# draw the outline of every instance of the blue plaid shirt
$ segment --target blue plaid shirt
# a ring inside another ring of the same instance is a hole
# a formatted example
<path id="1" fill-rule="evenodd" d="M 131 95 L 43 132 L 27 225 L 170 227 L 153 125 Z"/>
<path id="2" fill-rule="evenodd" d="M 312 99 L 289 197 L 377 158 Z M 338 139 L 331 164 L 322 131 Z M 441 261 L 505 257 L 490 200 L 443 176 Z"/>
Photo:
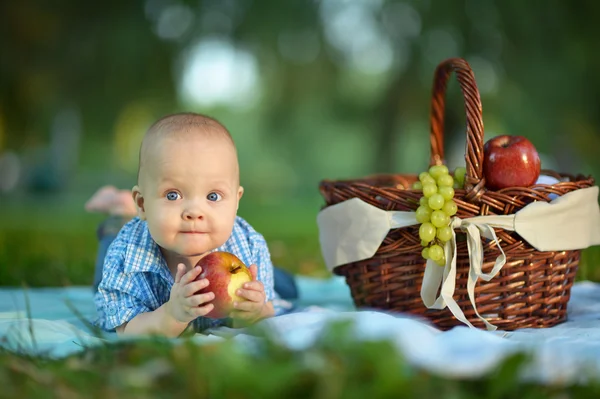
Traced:
<path id="1" fill-rule="evenodd" d="M 98 314 L 97 324 L 104 330 L 111 331 L 141 313 L 152 311 L 158 308 L 169 300 L 174 279 L 170 272 L 158 246 L 151 236 L 146 222 L 137 217 L 125 224 L 109 248 L 104 262 L 102 279 L 95 297 L 95 302 Z M 274 290 L 273 267 L 267 245 L 262 235 L 257 232 L 241 217 L 236 217 L 232 233 L 227 242 L 216 250 L 229 252 L 234 254 L 247 265 L 257 264 L 257 278 L 263 283 L 267 301 L 272 301 L 277 315 L 283 313 L 286 309 L 287 302 L 280 300 Z M 199 332 L 211 327 L 225 325 L 226 319 L 215 320 L 200 316 L 192 322 L 195 331 Z"/>

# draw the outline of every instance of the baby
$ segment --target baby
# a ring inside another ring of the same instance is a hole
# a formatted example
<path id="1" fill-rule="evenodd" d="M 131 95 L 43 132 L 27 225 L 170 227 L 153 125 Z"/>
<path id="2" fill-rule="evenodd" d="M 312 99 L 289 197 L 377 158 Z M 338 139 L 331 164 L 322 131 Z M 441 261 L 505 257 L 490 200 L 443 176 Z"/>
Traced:
<path id="1" fill-rule="evenodd" d="M 153 333 L 171 337 L 177 337 L 190 326 L 199 331 L 228 324 L 229 320 L 214 320 L 203 317 L 212 310 L 213 292 L 195 294 L 210 284 L 207 279 L 196 280 L 202 269 L 195 266 L 198 260 L 207 253 L 217 250 L 231 252 L 249 266 L 254 280 L 245 284 L 237 293 L 244 301 L 234 303 L 231 319 L 233 327 L 244 326 L 285 311 L 274 304 L 277 300 L 273 287 L 273 267 L 266 242 L 248 223 L 236 214 L 243 190 L 239 182 L 239 169 L 235 145 L 227 129 L 213 118 L 193 113 L 182 113 L 167 116 L 157 121 L 148 130 L 141 144 L 138 177 L 138 183 L 132 191 L 138 215 L 125 225 L 110 246 L 106 255 L 95 301 L 99 316 L 98 324 L 107 331 L 116 330 L 118 334 L 136 334 Z"/>

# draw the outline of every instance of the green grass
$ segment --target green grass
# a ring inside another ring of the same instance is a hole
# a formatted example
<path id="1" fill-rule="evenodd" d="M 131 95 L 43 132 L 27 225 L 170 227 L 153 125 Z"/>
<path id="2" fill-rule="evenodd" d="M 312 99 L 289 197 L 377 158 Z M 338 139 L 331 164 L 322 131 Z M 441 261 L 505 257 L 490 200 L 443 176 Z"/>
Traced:
<path id="1" fill-rule="evenodd" d="M 272 338 L 259 333 L 264 338 L 256 347 L 259 351 L 244 351 L 226 341 L 201 345 L 186 337 L 173 341 L 155 338 L 113 344 L 90 349 L 61 360 L 33 358 L 0 352 L 0 397 L 15 398 L 111 398 L 115 397 L 142 398 L 189 397 L 198 398 L 355 398 L 359 399 L 400 397 L 417 398 L 594 398 L 600 396 L 600 386 L 594 383 L 587 386 L 544 386 L 522 380 L 519 376 L 528 359 L 520 355 L 509 358 L 487 376 L 474 379 L 443 378 L 409 365 L 389 341 L 358 342 L 348 334 L 348 325 L 341 323 L 332 325 L 312 347 L 304 351 L 293 351 L 277 344 Z"/>

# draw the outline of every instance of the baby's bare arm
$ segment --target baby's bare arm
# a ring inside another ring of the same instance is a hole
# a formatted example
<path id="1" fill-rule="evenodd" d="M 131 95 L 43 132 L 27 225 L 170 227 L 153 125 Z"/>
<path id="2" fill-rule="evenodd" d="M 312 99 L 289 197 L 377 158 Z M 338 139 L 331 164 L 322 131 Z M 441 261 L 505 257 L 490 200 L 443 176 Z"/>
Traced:
<path id="1" fill-rule="evenodd" d="M 257 321 L 267 318 L 273 317 L 275 313 L 273 303 L 269 301 L 270 302 L 265 302 L 259 314 L 255 318 L 251 319 L 244 318 L 242 311 L 237 311 L 232 319 L 232 328 L 241 328 L 246 327 Z"/>
<path id="2" fill-rule="evenodd" d="M 189 323 L 181 322 L 170 316 L 166 309 L 168 305 L 165 303 L 156 310 L 139 314 L 128 322 L 116 328 L 116 330 L 119 335 L 132 335 L 153 334 L 157 334 L 168 337 L 177 337 L 183 333 L 187 327 Z"/>

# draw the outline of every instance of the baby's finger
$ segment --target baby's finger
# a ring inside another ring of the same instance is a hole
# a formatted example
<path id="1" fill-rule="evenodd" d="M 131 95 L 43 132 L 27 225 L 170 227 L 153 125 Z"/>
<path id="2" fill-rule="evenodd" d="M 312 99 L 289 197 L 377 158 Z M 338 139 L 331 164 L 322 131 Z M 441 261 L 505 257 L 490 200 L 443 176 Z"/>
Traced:
<path id="1" fill-rule="evenodd" d="M 202 272 L 202 268 L 199 266 L 195 266 L 190 270 L 182 277 L 181 282 L 183 284 L 187 284 L 195 279 Z"/>
<path id="2" fill-rule="evenodd" d="M 264 292 L 257 290 L 242 289 L 238 289 L 235 294 L 249 301 L 254 302 L 264 302 L 265 296 Z"/>
<path id="3" fill-rule="evenodd" d="M 180 283 L 182 278 L 185 273 L 185 266 L 181 263 L 177 265 L 177 269 L 175 279 L 175 283 Z"/>
<path id="4" fill-rule="evenodd" d="M 201 280 L 193 281 L 191 282 L 186 285 L 185 286 L 184 293 L 184 297 L 189 297 L 195 294 L 200 290 L 209 286 L 209 280 L 207 279 L 199 279 Z"/>
<path id="5" fill-rule="evenodd" d="M 252 264 L 249 268 L 249 270 L 252 276 L 252 280 L 255 281 L 257 280 L 257 266 L 254 264 Z"/>
<path id="6" fill-rule="evenodd" d="M 261 281 L 252 281 L 243 284 L 242 288 L 248 290 L 259 291 L 264 292 L 264 287 Z"/>
<path id="7" fill-rule="evenodd" d="M 199 294 L 191 296 L 187 298 L 186 299 L 186 304 L 189 306 L 193 307 L 197 307 L 205 304 L 213 300 L 215 296 L 213 292 L 206 292 L 208 293 Z"/>
<path id="8" fill-rule="evenodd" d="M 197 306 L 190 309 L 189 313 L 197 318 L 198 317 L 204 316 L 208 314 L 209 312 L 213 310 L 214 306 L 212 303 L 209 303 L 203 306 Z"/>

